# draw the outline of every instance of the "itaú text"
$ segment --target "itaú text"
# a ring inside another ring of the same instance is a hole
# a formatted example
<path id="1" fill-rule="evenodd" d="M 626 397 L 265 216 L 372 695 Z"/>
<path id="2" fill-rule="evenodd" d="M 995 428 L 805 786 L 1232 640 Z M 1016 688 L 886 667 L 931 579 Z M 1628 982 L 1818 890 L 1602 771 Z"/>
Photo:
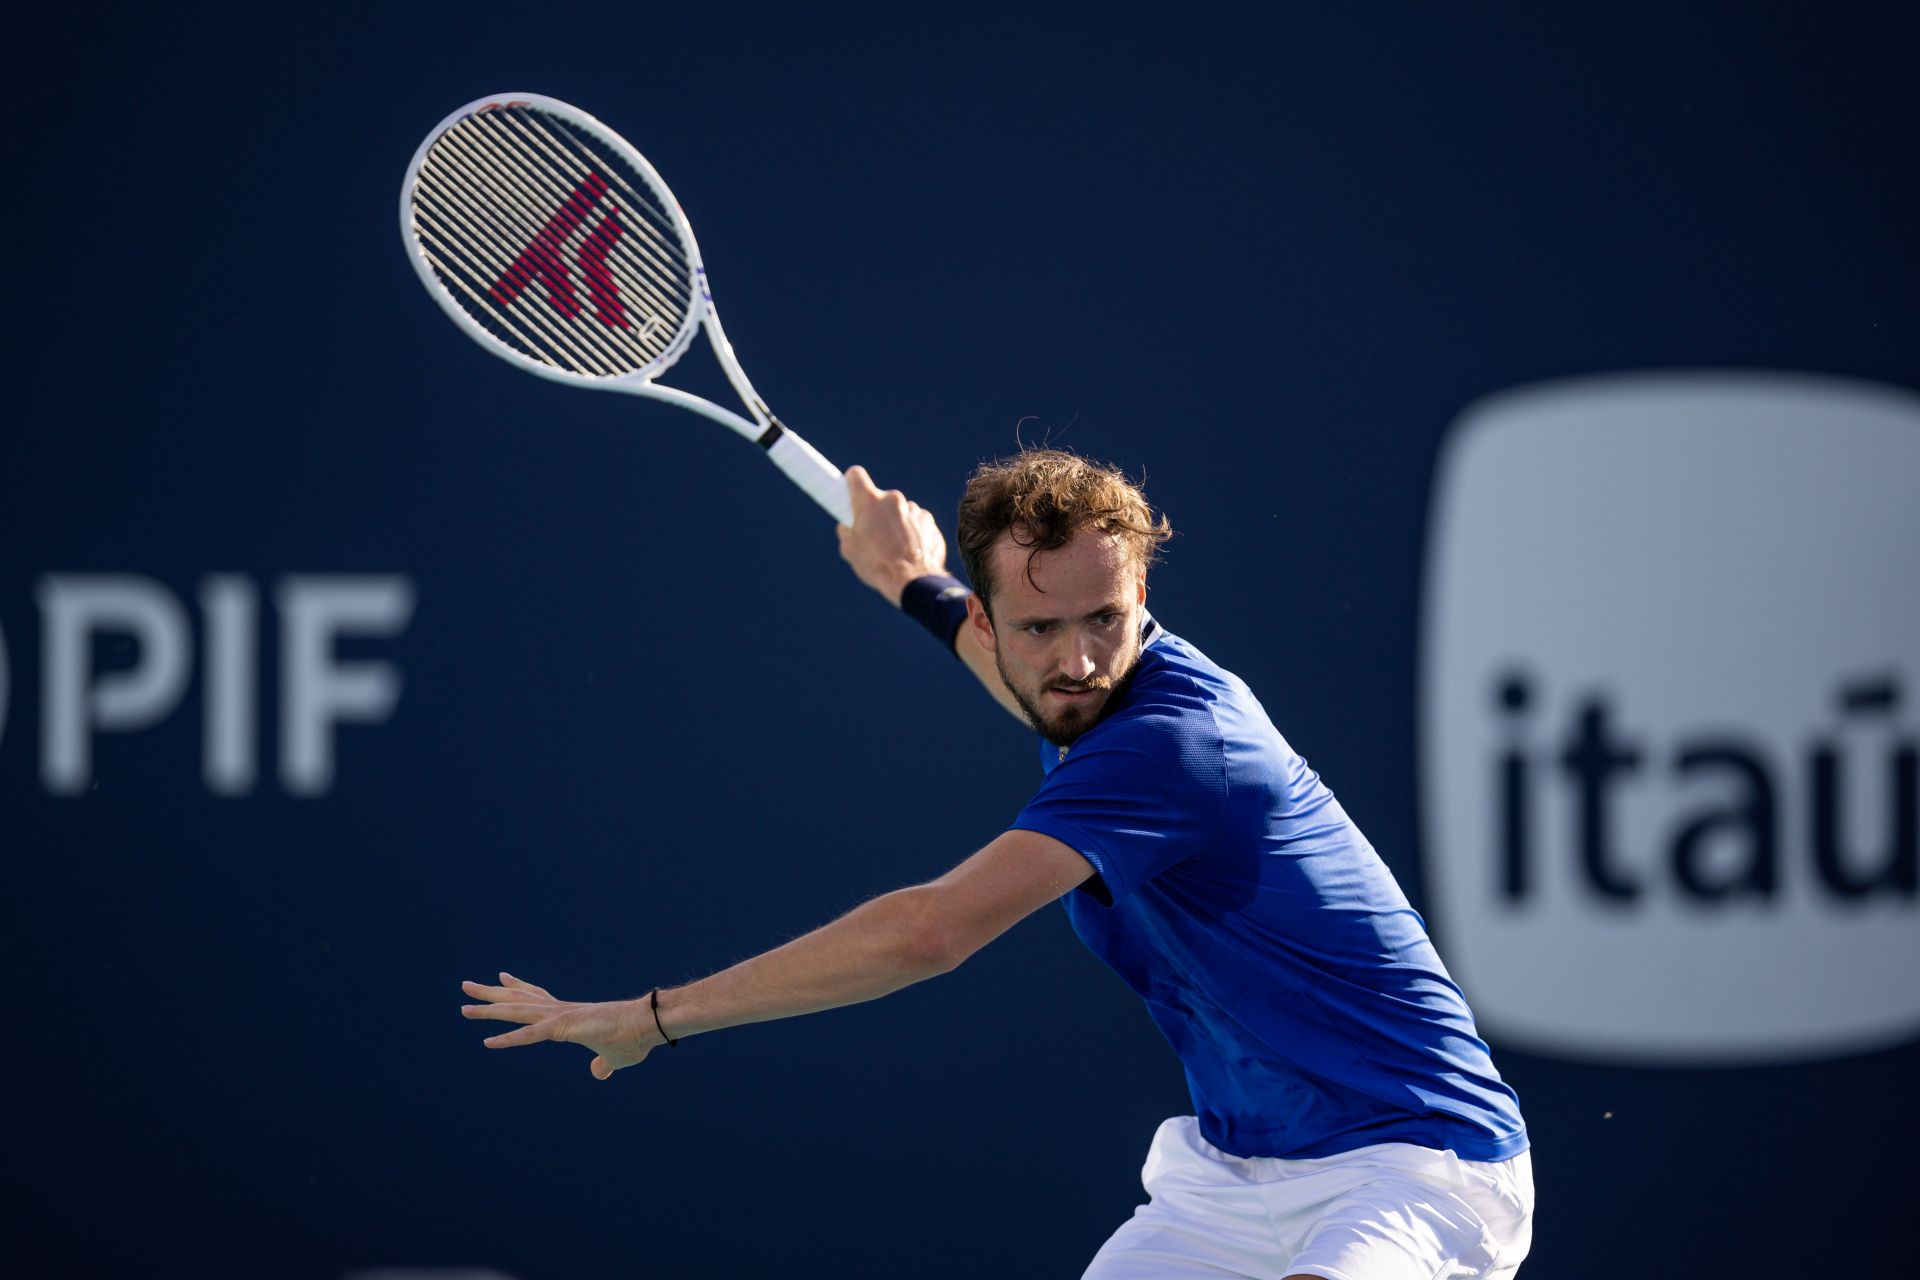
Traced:
<path id="1" fill-rule="evenodd" d="M 1844 680 L 1834 692 L 1834 727 L 1809 741 L 1804 752 L 1804 834 L 1782 832 L 1780 791 L 1794 782 L 1773 765 L 1769 744 L 1726 732 L 1687 734 L 1665 752 L 1627 732 L 1611 699 L 1597 693 L 1578 700 L 1570 724 L 1543 748 L 1531 740 L 1526 719 L 1536 696 L 1532 679 L 1514 670 L 1497 683 L 1496 706 L 1504 728 L 1495 779 L 1500 891 L 1508 903 L 1525 903 L 1535 887 L 1535 778 L 1557 772 L 1572 791 L 1572 831 L 1579 881 L 1597 900 L 1629 904 L 1647 888 L 1646 877 L 1631 870 L 1614 834 L 1616 798 L 1662 767 L 1678 786 L 1703 785 L 1718 794 L 1683 806 L 1667 840 L 1670 875 L 1681 895 L 1701 905 L 1740 899 L 1771 901 L 1781 890 L 1781 845 L 1803 844 L 1819 890 L 1840 903 L 1887 896 L 1913 900 L 1920 891 L 1920 745 L 1898 718 L 1903 689 L 1893 675 Z M 1884 779 L 1880 843 L 1848 836 L 1847 793 L 1857 787 L 1872 795 L 1867 776 L 1848 777 L 1849 771 Z M 1878 727 L 1879 750 L 1842 749 L 1847 737 L 1866 738 Z"/>

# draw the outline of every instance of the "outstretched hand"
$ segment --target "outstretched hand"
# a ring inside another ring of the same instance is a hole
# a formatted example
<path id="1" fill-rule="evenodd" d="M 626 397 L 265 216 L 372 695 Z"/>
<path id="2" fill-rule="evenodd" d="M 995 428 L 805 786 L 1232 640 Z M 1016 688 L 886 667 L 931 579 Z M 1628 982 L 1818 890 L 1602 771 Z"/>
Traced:
<path id="1" fill-rule="evenodd" d="M 646 999 L 593 1003 L 560 1001 L 542 988 L 501 971 L 499 987 L 468 981 L 461 983 L 462 991 L 487 1003 L 461 1006 L 463 1017 L 523 1023 L 523 1027 L 487 1038 L 484 1042 L 489 1048 L 507 1048 L 547 1041 L 580 1044 L 596 1052 L 589 1069 L 597 1079 L 608 1080 L 616 1070 L 641 1063 L 662 1040 Z"/>
<path id="2" fill-rule="evenodd" d="M 931 514 L 897 490 L 879 491 L 863 467 L 853 466 L 846 470 L 853 521 L 852 526 L 837 526 L 841 557 L 852 566 L 860 580 L 897 606 L 906 585 L 918 577 L 946 573 L 946 542 Z"/>

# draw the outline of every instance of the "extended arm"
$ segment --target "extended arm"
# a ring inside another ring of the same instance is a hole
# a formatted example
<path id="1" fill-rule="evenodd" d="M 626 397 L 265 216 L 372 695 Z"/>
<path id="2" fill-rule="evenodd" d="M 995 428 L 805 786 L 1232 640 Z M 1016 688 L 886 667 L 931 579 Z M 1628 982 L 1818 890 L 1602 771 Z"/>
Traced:
<path id="1" fill-rule="evenodd" d="M 721 1028 L 803 1014 L 870 1000 L 952 969 L 1031 912 L 1073 889 L 1094 873 L 1082 855 L 1049 836 L 1010 830 L 937 880 L 877 897 L 828 925 L 697 982 L 658 993 L 660 1027 L 675 1039 Z M 553 1039 L 594 1048 L 593 1075 L 606 1080 L 616 1069 L 639 1062 L 662 1042 L 647 999 L 588 1004 L 560 1001 L 541 989 L 502 973 L 500 987 L 463 982 L 463 990 L 486 1003 L 462 1007 L 464 1016 L 528 1024 L 485 1041 L 501 1049 Z"/>
<path id="2" fill-rule="evenodd" d="M 946 574 L 946 542 L 931 514 L 897 490 L 879 491 L 863 468 L 855 466 L 846 471 L 854 520 L 853 526 L 837 526 L 842 557 L 852 566 L 859 579 L 897 608 L 906 585 L 918 577 Z M 955 640 L 955 653 L 997 702 L 1024 723 L 1024 715 L 998 673 L 993 653 L 982 643 L 973 626 L 963 625 Z"/>

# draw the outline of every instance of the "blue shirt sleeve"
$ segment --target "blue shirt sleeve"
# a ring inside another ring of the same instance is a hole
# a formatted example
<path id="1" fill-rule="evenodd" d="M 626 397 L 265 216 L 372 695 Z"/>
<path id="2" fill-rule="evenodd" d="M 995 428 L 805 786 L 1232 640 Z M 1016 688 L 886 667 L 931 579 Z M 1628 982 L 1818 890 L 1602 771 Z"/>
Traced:
<path id="1" fill-rule="evenodd" d="M 1126 715 L 1096 726 L 1071 747 L 1010 827 L 1051 836 L 1084 855 L 1100 876 L 1084 887 L 1108 906 L 1119 903 L 1146 882 L 1210 848 L 1221 836 L 1227 789 L 1223 742 L 1210 714 L 1197 712 Z"/>

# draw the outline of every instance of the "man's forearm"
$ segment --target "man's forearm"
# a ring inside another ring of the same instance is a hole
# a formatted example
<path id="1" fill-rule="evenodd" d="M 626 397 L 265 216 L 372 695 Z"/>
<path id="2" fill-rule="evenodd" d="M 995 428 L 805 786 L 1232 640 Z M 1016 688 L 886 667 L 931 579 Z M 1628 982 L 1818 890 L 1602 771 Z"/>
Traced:
<path id="1" fill-rule="evenodd" d="M 839 919 L 790 942 L 687 986 L 659 991 L 660 1023 L 674 1038 L 732 1026 L 799 1015 L 874 999 L 952 969 L 956 963 L 929 906 L 933 890 L 919 887 L 897 891 L 869 901 Z"/>
<path id="2" fill-rule="evenodd" d="M 853 466 L 846 470 L 850 502 L 854 518 L 852 526 L 839 526 L 840 552 L 862 582 L 898 608 L 907 585 L 922 577 L 946 575 L 946 542 L 932 516 L 897 490 L 879 491 L 863 467 Z M 1017 718 L 1025 719 L 1024 713 L 999 676 L 992 651 L 973 632 L 971 620 L 961 626 L 959 634 L 951 639 L 952 649 L 996 701 Z"/>

